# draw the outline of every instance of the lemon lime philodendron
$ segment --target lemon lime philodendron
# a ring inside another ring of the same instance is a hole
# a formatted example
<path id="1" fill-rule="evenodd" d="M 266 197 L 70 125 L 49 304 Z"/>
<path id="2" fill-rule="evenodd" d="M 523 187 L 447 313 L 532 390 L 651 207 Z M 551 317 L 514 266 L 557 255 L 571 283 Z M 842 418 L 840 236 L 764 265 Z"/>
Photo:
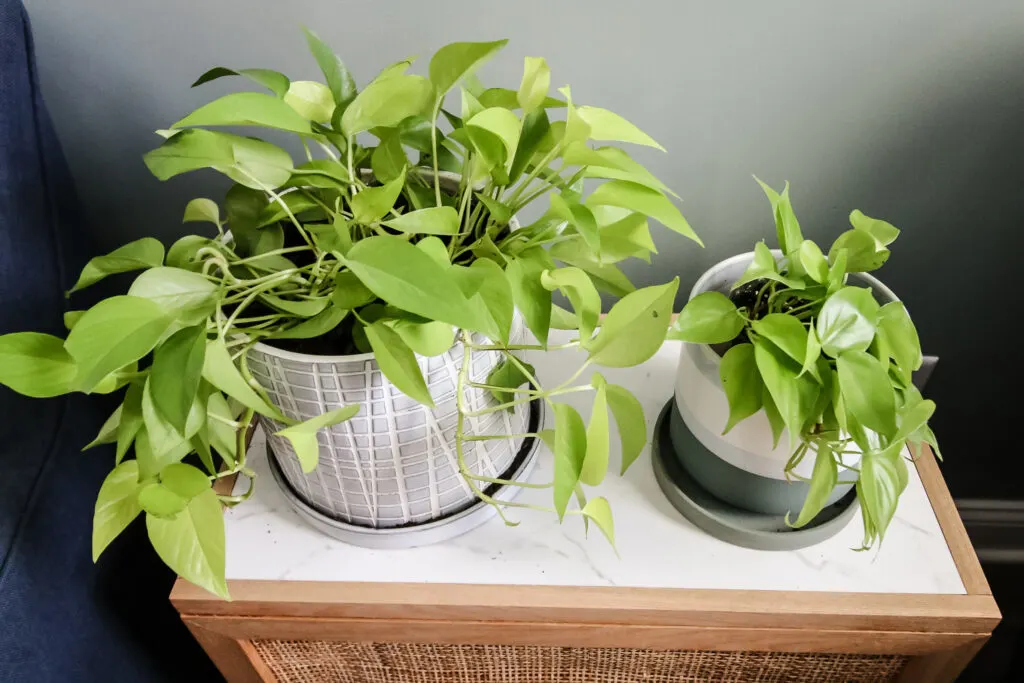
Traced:
<path id="1" fill-rule="evenodd" d="M 159 133 L 165 141 L 144 157 L 149 170 L 163 180 L 194 170 L 214 169 L 234 181 L 221 203 L 200 197 L 188 203 L 183 220 L 210 224 L 208 235 L 187 235 L 168 248 L 146 237 L 89 262 L 72 292 L 117 273 L 141 271 L 125 294 L 66 315 L 67 339 L 25 331 L 0 337 L 0 382 L 28 396 L 122 392 L 122 402 L 90 445 L 115 443 L 115 466 L 98 493 L 92 550 L 95 557 L 143 511 L 152 544 L 163 560 L 182 577 L 226 597 L 224 530 L 220 507 L 244 501 L 252 493 L 218 496 L 210 484 L 235 472 L 254 477 L 246 462 L 244 435 L 255 413 L 281 421 L 305 471 L 317 467 L 316 431 L 353 417 L 359 406 L 346 406 L 299 424 L 281 414 L 246 367 L 246 352 L 254 344 L 343 338 L 357 351 L 373 352 L 384 375 L 410 398 L 433 405 L 415 356 L 444 354 L 458 335 L 468 355 L 458 379 L 458 397 L 470 386 L 492 390 L 502 410 L 538 398 L 552 405 L 555 429 L 534 435 L 552 444 L 556 467 L 551 487 L 556 515 L 581 514 L 614 540 L 611 510 L 603 497 L 587 500 L 583 486 L 600 484 L 608 468 L 609 410 L 620 426 L 624 469 L 638 456 L 647 438 L 643 412 L 634 396 L 595 373 L 591 383 L 544 388 L 517 351 L 546 348 L 551 327 L 576 330 L 566 346 L 587 352 L 586 366 L 633 366 L 649 358 L 665 339 L 678 282 L 636 289 L 616 264 L 631 257 L 648 261 L 654 249 L 647 218 L 699 242 L 660 181 L 611 141 L 661 147 L 636 126 L 606 109 L 575 105 L 568 87 L 552 97 L 547 63 L 527 57 L 519 91 L 484 87 L 473 73 L 506 42 L 448 44 L 431 57 L 428 76 L 410 74 L 411 58 L 389 66 L 360 90 L 342 62 L 312 32 L 306 36 L 326 82 L 292 81 L 276 70 L 215 68 L 194 85 L 232 75 L 267 90 L 231 93 L 207 103 Z M 258 127 L 295 134 L 304 158 L 298 163 L 283 148 L 257 138 L 224 132 L 220 126 Z M 468 470 L 462 456 L 468 437 L 461 428 L 470 411 L 460 398 L 456 445 L 463 477 L 481 499 L 504 507 L 483 493 L 487 483 L 506 483 Z M 505 359 L 483 385 L 468 380 L 468 356 L 479 349 L 497 350 Z M 593 393 L 595 410 L 588 424 L 558 396 L 581 391 Z M 513 230 L 512 216 L 545 197 L 550 203 L 539 220 Z M 508 343 L 515 309 L 536 338 L 534 345 Z M 600 289 L 620 297 L 599 327 Z M 556 291 L 568 297 L 572 311 L 552 305 Z M 491 341 L 477 344 L 473 332 Z"/>
<path id="2" fill-rule="evenodd" d="M 813 241 L 804 239 L 786 187 L 781 195 L 762 183 L 773 209 L 779 246 L 784 255 L 780 264 L 763 241 L 756 245 L 752 262 L 732 288 L 732 297 L 714 290 L 697 295 L 683 308 L 669 337 L 691 342 L 729 345 L 720 362 L 720 376 L 730 409 L 725 433 L 741 421 L 763 410 L 771 425 L 776 445 L 784 428 L 789 432 L 793 453 L 785 468 L 787 475 L 800 478 L 793 470 L 810 453 L 815 460 L 808 495 L 794 525 L 801 528 L 816 517 L 839 481 L 840 466 L 857 475 L 856 487 L 862 510 L 865 549 L 883 538 L 909 477 L 903 451 L 907 444 L 915 455 L 925 442 L 937 450 L 936 439 L 927 423 L 936 408 L 933 401 L 924 399 L 912 382 L 912 374 L 923 362 L 917 331 L 903 304 L 896 300 L 880 306 L 870 288 L 847 285 L 847 274 L 874 271 L 887 261 L 899 229 L 855 210 L 849 215 L 852 228 L 838 236 L 826 255 Z"/>

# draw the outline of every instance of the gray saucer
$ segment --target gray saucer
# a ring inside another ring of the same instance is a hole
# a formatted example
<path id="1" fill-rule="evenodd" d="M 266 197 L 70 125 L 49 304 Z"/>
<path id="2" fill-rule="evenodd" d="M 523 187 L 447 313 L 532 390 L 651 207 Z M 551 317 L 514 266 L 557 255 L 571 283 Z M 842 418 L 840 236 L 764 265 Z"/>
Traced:
<path id="1" fill-rule="evenodd" d="M 784 515 L 771 515 L 740 509 L 715 497 L 702 488 L 683 467 L 674 452 L 668 423 L 675 399 L 670 399 L 660 415 L 655 426 L 652 448 L 652 464 L 658 484 L 670 502 L 682 515 L 699 528 L 717 538 L 732 544 L 759 550 L 792 550 L 813 545 L 832 536 L 845 527 L 857 508 L 856 490 L 851 490 L 838 501 L 824 508 L 814 520 L 800 529 L 793 529 L 786 524 Z M 686 447 L 702 447 L 695 438 Z"/>
<path id="2" fill-rule="evenodd" d="M 272 475 L 289 504 L 304 521 L 327 535 L 353 545 L 377 549 L 397 549 L 410 548 L 442 542 L 466 533 L 487 521 L 496 515 L 496 510 L 490 504 L 477 500 L 465 508 L 446 517 L 425 523 L 392 528 L 376 529 L 349 524 L 325 515 L 302 501 L 282 474 L 272 452 L 268 447 L 267 456 Z M 531 436 L 523 441 L 518 455 L 508 472 L 502 474 L 502 478 L 520 481 L 528 477 L 533 468 L 540 439 Z M 499 501 L 510 501 L 520 493 L 521 487 L 492 485 L 485 490 L 486 494 Z M 536 400 L 530 403 L 530 431 L 535 431 L 544 421 L 544 403 Z"/>

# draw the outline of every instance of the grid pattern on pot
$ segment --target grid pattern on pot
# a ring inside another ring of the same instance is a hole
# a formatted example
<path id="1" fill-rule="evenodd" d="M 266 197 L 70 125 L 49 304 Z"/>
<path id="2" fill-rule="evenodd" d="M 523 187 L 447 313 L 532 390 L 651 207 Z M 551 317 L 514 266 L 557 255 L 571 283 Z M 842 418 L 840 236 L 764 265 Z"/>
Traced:
<path id="1" fill-rule="evenodd" d="M 252 642 L 257 654 L 278 680 L 300 683 L 327 681 L 338 683 L 534 683 L 552 681 L 579 683 L 617 683 L 623 681 L 644 681 L 650 683 L 715 683 L 723 681 L 742 683 L 881 683 L 895 680 L 907 661 L 907 656 L 817 653 L 686 651 L 663 651 L 623 648 L 587 648 L 547 646 L 463 645 L 412 643 L 366 643 L 257 639 Z"/>
<path id="2" fill-rule="evenodd" d="M 278 356 L 264 346 L 250 351 L 248 361 L 251 372 L 286 416 L 302 421 L 344 405 L 361 404 L 361 410 L 350 420 L 319 432 L 320 464 L 311 474 L 303 473 L 289 441 L 273 435 L 282 425 L 261 416 L 272 449 L 286 479 L 301 497 L 323 514 L 348 523 L 379 529 L 429 521 L 457 512 L 477 499 L 459 471 L 455 445 L 457 410 L 455 390 L 464 348 L 458 343 L 443 355 L 417 359 L 436 407 L 432 410 L 404 395 L 386 379 L 373 359 L 332 362 L 307 362 Z M 465 442 L 464 459 L 470 471 L 488 477 L 501 477 L 512 464 L 523 439 L 505 439 Z M 522 434 L 527 428 L 528 407 L 524 405 L 514 410 L 467 418 L 465 433 L 476 435 Z M 480 351 L 471 356 L 469 379 L 482 384 L 501 358 L 498 352 Z M 466 389 L 466 400 L 471 411 L 498 405 L 486 390 Z"/>

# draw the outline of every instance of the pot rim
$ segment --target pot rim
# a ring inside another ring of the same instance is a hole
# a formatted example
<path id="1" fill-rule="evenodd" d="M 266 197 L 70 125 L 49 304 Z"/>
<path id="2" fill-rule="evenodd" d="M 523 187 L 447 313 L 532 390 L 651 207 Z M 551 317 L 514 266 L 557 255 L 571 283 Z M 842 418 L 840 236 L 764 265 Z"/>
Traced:
<path id="1" fill-rule="evenodd" d="M 320 355 L 289 351 L 258 341 L 251 348 L 267 355 L 274 356 L 287 360 L 308 363 L 333 363 L 362 362 L 375 359 L 375 354 L 371 352 L 347 355 Z M 454 348 L 461 346 L 461 341 L 455 341 L 445 353 L 449 352 Z M 414 355 L 421 357 L 418 353 Z"/>

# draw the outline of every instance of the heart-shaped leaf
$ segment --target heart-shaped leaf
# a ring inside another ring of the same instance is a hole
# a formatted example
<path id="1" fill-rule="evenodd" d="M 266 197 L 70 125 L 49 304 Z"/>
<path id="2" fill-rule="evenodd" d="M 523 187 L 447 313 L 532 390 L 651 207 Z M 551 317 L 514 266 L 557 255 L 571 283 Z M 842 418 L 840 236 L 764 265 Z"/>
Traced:
<path id="1" fill-rule="evenodd" d="M 158 347 L 154 355 L 149 377 L 154 404 L 160 415 L 179 432 L 184 432 L 188 415 L 199 389 L 206 350 L 206 333 L 205 324 L 179 330 Z"/>
<path id="2" fill-rule="evenodd" d="M 702 242 L 679 211 L 671 201 L 658 191 L 634 182 L 618 180 L 613 180 L 599 186 L 586 200 L 587 206 L 616 206 L 638 212 L 655 219 L 670 229 L 691 239 L 703 246 Z"/>
<path id="3" fill-rule="evenodd" d="M 506 44 L 508 40 L 500 40 L 492 42 L 460 42 L 452 43 L 441 48 L 435 53 L 430 62 L 429 68 L 430 80 L 435 87 L 438 100 L 442 97 L 461 80 L 472 73 Z"/>
<path id="4" fill-rule="evenodd" d="M 378 322 L 365 326 L 365 333 L 378 365 L 385 376 L 403 393 L 426 406 L 434 407 L 433 399 L 427 387 L 415 355 L 399 334 L 382 322 Z"/>
<path id="5" fill-rule="evenodd" d="M 295 133 L 308 134 L 312 132 L 309 122 L 281 99 L 267 94 L 252 92 L 239 92 L 226 95 L 205 105 L 173 124 L 171 128 L 182 128 L 194 126 L 203 126 L 250 125 L 274 128 Z"/>
<path id="6" fill-rule="evenodd" d="M 816 324 L 816 332 L 825 353 L 834 358 L 846 351 L 864 351 L 869 347 L 876 330 L 875 323 L 879 308 L 869 290 L 855 287 L 843 287 L 827 299 L 819 313 Z"/>
<path id="7" fill-rule="evenodd" d="M 591 362 L 609 367 L 633 367 L 650 359 L 663 344 L 671 319 L 672 308 L 678 285 L 678 278 L 674 278 L 670 283 L 643 288 L 626 295 L 613 306 L 603 321 L 596 337 L 585 345 L 590 354 Z"/>
<path id="8" fill-rule="evenodd" d="M 762 379 L 755 360 L 754 346 L 749 343 L 735 345 L 728 350 L 722 358 L 719 370 L 720 379 L 728 401 L 729 409 L 729 418 L 722 433 L 726 434 L 738 423 L 757 412 L 763 405 L 762 397 L 764 392 Z"/>
<path id="9" fill-rule="evenodd" d="M 429 207 L 409 212 L 392 219 L 383 222 L 384 225 L 401 232 L 413 234 L 454 235 L 459 232 L 459 221 L 458 214 L 454 208 L 447 206 L 440 207 Z"/>
<path id="10" fill-rule="evenodd" d="M 149 538 L 153 547 L 165 564 L 183 578 L 225 599 L 229 598 L 225 574 L 225 538 L 223 517 L 220 503 L 215 493 L 210 488 L 191 500 L 183 511 L 170 520 L 148 514 L 146 519 Z"/>
<path id="11" fill-rule="evenodd" d="M 826 444 L 818 442 L 815 462 L 808 492 L 799 515 L 793 527 L 800 528 L 812 521 L 821 511 L 838 482 L 838 467 L 832 452 Z"/>
<path id="12" fill-rule="evenodd" d="M 885 370 L 874 357 L 864 351 L 848 350 L 839 355 L 836 361 L 840 387 L 846 408 L 864 426 L 880 434 L 891 437 L 897 432 L 894 390 Z"/>
<path id="13" fill-rule="evenodd" d="M 143 238 L 126 244 L 103 256 L 95 257 L 86 264 L 73 288 L 67 294 L 80 290 L 93 284 L 112 274 L 128 272 L 161 265 L 164 258 L 164 247 L 159 241 L 153 238 Z"/>
<path id="14" fill-rule="evenodd" d="M 576 409 L 566 403 L 555 403 L 553 407 L 555 415 L 554 454 L 555 463 L 554 496 L 555 508 L 561 521 L 564 517 L 568 503 L 580 479 L 581 470 L 586 456 L 587 446 L 586 429 L 583 421 Z"/>
<path id="15" fill-rule="evenodd" d="M 65 348 L 64 341 L 51 335 L 33 332 L 20 332 L 0 336 L 0 383 L 24 395 L 36 398 L 44 398 L 69 393 L 75 389 L 79 370 L 75 361 Z"/>
<path id="16" fill-rule="evenodd" d="M 745 321 L 739 314 L 735 305 L 726 295 L 716 291 L 708 291 L 698 295 L 688 302 L 680 313 L 669 335 L 670 338 L 689 342 L 710 344 L 727 342 L 737 337 L 744 327 Z"/>
<path id="17" fill-rule="evenodd" d="M 550 70 L 545 59 L 541 57 L 528 57 L 524 61 L 524 71 L 521 83 L 517 95 L 517 101 L 526 115 L 542 106 L 550 87 Z"/>
<path id="18" fill-rule="evenodd" d="M 609 426 L 607 392 L 607 381 L 598 373 L 594 373 L 591 383 L 596 389 L 593 402 L 591 415 L 586 432 L 586 451 L 580 474 L 580 482 L 587 485 L 596 486 L 603 481 L 608 468 L 609 446 Z"/>
<path id="19" fill-rule="evenodd" d="M 600 140 L 632 143 L 656 148 L 665 152 L 663 147 L 652 138 L 623 117 L 609 110 L 590 106 L 580 106 L 578 110 L 579 116 L 590 125 L 590 138 L 594 140 Z"/>
<path id="20" fill-rule="evenodd" d="M 112 540 L 118 536 L 142 511 L 137 499 L 139 490 L 138 463 L 134 460 L 128 460 L 117 465 L 106 477 L 101 487 L 96 501 L 93 520 L 92 543 L 92 556 L 95 563 Z"/>

